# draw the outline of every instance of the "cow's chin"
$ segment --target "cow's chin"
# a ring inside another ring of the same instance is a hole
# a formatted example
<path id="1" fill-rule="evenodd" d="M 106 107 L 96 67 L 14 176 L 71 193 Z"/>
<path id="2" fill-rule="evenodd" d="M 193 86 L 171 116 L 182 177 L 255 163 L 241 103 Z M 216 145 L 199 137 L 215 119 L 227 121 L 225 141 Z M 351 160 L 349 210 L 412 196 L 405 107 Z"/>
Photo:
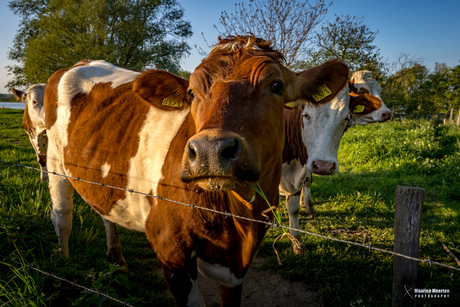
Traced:
<path id="1" fill-rule="evenodd" d="M 230 177 L 209 177 L 205 178 L 195 179 L 195 184 L 202 189 L 208 191 L 216 191 L 220 190 L 229 192 L 230 190 L 235 196 L 235 192 L 238 200 L 250 203 L 254 202 L 255 195 L 255 191 L 250 187 L 244 183 L 236 180 Z"/>
<path id="2" fill-rule="evenodd" d="M 221 190 L 226 191 L 230 191 L 236 189 L 234 188 L 240 184 L 234 179 L 230 177 L 204 177 L 202 178 L 198 178 L 194 180 L 197 186 L 198 186 L 202 189 L 208 191 L 216 191 Z"/>

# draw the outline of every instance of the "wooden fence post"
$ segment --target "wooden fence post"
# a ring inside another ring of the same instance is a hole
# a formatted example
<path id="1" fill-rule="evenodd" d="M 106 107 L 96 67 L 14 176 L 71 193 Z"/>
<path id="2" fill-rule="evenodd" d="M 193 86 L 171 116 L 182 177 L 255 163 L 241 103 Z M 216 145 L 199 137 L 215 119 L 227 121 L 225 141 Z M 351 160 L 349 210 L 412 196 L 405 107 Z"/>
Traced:
<path id="1" fill-rule="evenodd" d="M 413 257 L 418 258 L 422 207 L 426 190 L 418 188 L 401 186 L 397 186 L 396 192 L 395 209 L 394 242 L 394 252 Z M 392 307 L 415 306 L 415 299 L 414 290 L 416 287 L 416 283 L 418 267 L 418 262 L 395 255 L 393 259 L 394 272 L 393 276 Z"/>

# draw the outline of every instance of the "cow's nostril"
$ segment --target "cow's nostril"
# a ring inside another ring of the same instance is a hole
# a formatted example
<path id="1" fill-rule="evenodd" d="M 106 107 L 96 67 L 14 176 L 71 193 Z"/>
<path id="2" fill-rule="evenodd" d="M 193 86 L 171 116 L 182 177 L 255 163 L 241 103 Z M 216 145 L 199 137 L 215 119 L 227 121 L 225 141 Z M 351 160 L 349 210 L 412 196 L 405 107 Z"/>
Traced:
<path id="1" fill-rule="evenodd" d="M 336 164 L 334 162 L 332 166 L 333 167 L 331 167 L 329 172 L 331 173 L 329 174 L 333 174 L 335 172 L 336 168 Z"/>
<path id="2" fill-rule="evenodd" d="M 240 147 L 240 142 L 236 139 L 226 139 L 224 143 L 221 150 L 220 155 L 222 159 L 227 160 L 235 160 L 238 155 L 238 154 Z"/>
<path id="3" fill-rule="evenodd" d="M 312 165 L 314 173 L 315 172 L 317 172 L 319 170 L 317 165 L 316 162 L 317 161 L 313 161 Z"/>
<path id="4" fill-rule="evenodd" d="M 191 142 L 190 142 L 188 147 L 187 150 L 187 157 L 189 161 L 190 162 L 194 162 L 197 156 L 196 151 L 196 147 L 193 141 Z"/>

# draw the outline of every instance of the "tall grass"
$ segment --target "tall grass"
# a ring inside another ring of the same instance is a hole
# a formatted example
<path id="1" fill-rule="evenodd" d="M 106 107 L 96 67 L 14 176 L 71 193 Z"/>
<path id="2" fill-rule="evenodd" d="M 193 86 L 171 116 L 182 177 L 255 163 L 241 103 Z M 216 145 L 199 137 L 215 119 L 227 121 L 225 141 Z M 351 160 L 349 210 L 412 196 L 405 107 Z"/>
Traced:
<path id="1" fill-rule="evenodd" d="M 441 247 L 445 244 L 460 257 L 460 131 L 452 126 L 436 126 L 429 122 L 407 120 L 355 127 L 347 131 L 341 143 L 339 157 L 341 173 L 331 177 L 314 176 L 312 195 L 319 216 L 312 218 L 301 214 L 301 228 L 315 233 L 363 243 L 389 250 L 393 249 L 394 200 L 397 185 L 420 187 L 426 190 L 421 232 L 420 257 L 452 265 L 457 265 Z M 136 306 L 173 306 L 172 300 L 166 297 L 166 287 L 164 279 L 156 273 L 159 268 L 159 264 L 144 235 L 120 228 L 120 238 L 130 271 L 126 273 L 120 272 L 115 265 L 107 262 L 104 226 L 99 216 L 75 195 L 74 220 L 70 243 L 71 256 L 67 259 L 60 256 L 53 226 L 50 220 L 50 198 L 47 185 L 39 181 L 39 173 L 0 163 L 0 254 L 24 263 L 33 263 L 36 267 L 90 288 L 102 291 Z M 283 265 L 279 266 L 271 244 L 281 233 L 281 229 L 270 229 L 258 255 L 268 258 L 263 268 L 279 273 L 292 280 L 302 281 L 320 293 L 322 303 L 326 306 L 391 306 L 392 256 L 390 255 L 311 236 L 303 237 L 307 250 L 303 255 L 294 255 L 288 239 L 276 243 Z M 118 306 L 119 304 L 101 298 L 65 283 L 0 259 L 0 306 L 20 306 L 34 304 L 38 306 Z M 22 110 L 0 109 L 0 159 L 12 162 L 38 167 L 33 150 L 21 126 Z M 450 299 L 419 299 L 416 306 L 460 306 L 460 273 L 445 268 L 420 264 L 417 288 L 451 289 Z M 280 210 L 283 224 L 287 225 L 287 213 L 282 199 Z"/>
<path id="2" fill-rule="evenodd" d="M 301 228 L 316 233 L 362 243 L 393 251 L 394 234 L 393 229 L 396 186 L 400 185 L 424 188 L 426 192 L 421 227 L 420 257 L 455 266 L 455 262 L 442 248 L 443 242 L 460 257 L 460 130 L 453 126 L 436 126 L 428 121 L 407 120 L 353 127 L 344 136 L 339 149 L 340 174 L 329 177 L 314 176 L 312 194 L 318 214 L 316 218 L 302 217 Z M 275 261 L 268 265 L 271 269 L 280 271 L 291 279 L 303 280 L 321 293 L 323 303 L 327 306 L 391 306 L 392 272 L 392 255 L 309 236 L 304 238 L 308 250 L 300 257 L 291 253 L 288 242 L 284 251 L 283 268 L 277 268 Z M 420 263 L 417 285 L 421 289 L 426 288 L 451 289 L 450 299 L 419 299 L 416 306 L 460 306 L 460 272 Z M 271 254 L 270 246 L 264 244 L 263 255 Z M 267 243 L 277 236 L 277 232 L 269 232 Z M 287 214 L 284 210 L 285 223 L 287 223 Z"/>

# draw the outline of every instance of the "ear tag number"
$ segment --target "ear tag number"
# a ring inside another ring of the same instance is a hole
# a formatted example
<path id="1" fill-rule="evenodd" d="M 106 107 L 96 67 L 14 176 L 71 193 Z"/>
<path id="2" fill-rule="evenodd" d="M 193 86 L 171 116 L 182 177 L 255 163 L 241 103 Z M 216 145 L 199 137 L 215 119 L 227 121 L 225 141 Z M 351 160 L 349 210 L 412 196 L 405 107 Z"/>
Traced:
<path id="1" fill-rule="evenodd" d="M 288 102 L 290 103 L 286 103 L 285 106 L 289 108 L 293 108 L 294 107 L 293 102 Z"/>
<path id="2" fill-rule="evenodd" d="M 319 101 L 332 94 L 331 90 L 325 85 L 324 84 L 318 87 L 318 93 L 314 95 L 312 95 L 315 100 L 315 101 Z"/>
<path id="3" fill-rule="evenodd" d="M 178 108 L 182 108 L 183 104 L 183 101 L 176 101 L 171 98 L 173 97 L 167 97 L 163 99 L 162 105 L 172 107 Z"/>
<path id="4" fill-rule="evenodd" d="M 353 111 L 351 112 L 356 113 L 363 113 L 363 112 L 365 108 L 365 106 L 363 105 L 356 105 Z"/>

